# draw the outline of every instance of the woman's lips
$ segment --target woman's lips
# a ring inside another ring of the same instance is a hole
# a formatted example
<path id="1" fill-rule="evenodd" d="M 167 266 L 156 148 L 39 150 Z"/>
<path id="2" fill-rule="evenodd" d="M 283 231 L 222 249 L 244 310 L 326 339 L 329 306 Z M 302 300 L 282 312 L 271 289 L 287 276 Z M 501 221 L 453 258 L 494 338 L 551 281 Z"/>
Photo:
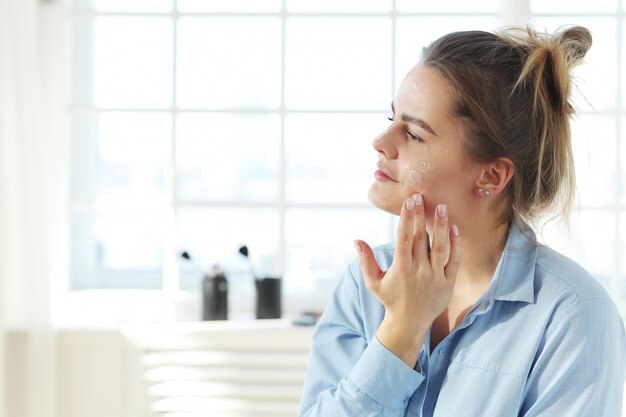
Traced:
<path id="1" fill-rule="evenodd" d="M 378 170 L 375 171 L 374 176 L 377 180 L 385 182 L 397 182 L 387 171 L 381 164 L 377 164 Z"/>

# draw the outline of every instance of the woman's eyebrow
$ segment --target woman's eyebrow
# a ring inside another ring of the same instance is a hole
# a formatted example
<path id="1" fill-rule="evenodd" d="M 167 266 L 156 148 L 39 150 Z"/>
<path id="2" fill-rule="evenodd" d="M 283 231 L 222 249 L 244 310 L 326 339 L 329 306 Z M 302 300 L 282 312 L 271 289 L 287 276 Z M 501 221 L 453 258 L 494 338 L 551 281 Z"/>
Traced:
<path id="1" fill-rule="evenodd" d="M 439 137 L 436 133 L 430 126 L 427 122 L 422 119 L 408 115 L 403 113 L 400 117 L 402 121 L 409 123 L 414 124 L 422 128 L 434 136 Z M 395 114 L 395 109 L 393 101 L 391 104 L 392 113 Z"/>

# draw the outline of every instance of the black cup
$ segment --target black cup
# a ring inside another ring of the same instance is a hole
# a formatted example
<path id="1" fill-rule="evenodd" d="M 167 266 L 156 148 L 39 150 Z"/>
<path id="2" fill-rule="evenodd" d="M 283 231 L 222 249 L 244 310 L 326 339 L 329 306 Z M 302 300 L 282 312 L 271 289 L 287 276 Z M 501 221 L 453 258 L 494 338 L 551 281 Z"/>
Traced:
<path id="1" fill-rule="evenodd" d="M 205 275 L 202 285 L 202 320 L 226 320 L 228 311 L 228 284 L 226 277 L 223 273 L 218 273 L 220 274 Z"/>
<path id="2" fill-rule="evenodd" d="M 271 277 L 267 277 L 255 280 L 256 288 L 256 315 L 257 319 L 273 319 L 280 318 L 282 313 L 281 296 L 281 278 Z"/>

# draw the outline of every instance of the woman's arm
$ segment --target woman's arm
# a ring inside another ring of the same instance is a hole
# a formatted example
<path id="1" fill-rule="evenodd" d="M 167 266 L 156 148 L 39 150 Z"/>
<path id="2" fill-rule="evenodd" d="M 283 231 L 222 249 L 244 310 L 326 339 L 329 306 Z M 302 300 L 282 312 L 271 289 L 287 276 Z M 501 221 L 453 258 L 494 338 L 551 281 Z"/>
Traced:
<path id="1" fill-rule="evenodd" d="M 426 333 L 434 321 L 446 308 L 450 300 L 461 260 L 461 243 L 457 226 L 449 227 L 447 209 L 446 205 L 439 205 L 435 211 L 432 250 L 428 253 L 426 224 L 424 202 L 421 194 L 416 194 L 413 198 L 407 199 L 402 208 L 398 226 L 393 263 L 387 271 L 381 270 L 374 257 L 371 248 L 363 241 L 356 242 L 359 253 L 359 261 L 367 288 L 378 298 L 385 308 L 385 317 L 376 334 L 379 341 L 408 365 L 414 367 L 423 344 Z"/>
<path id="2" fill-rule="evenodd" d="M 572 416 L 587 416 L 620 417 L 622 413 L 622 404 L 624 381 L 624 371 L 626 352 L 626 339 L 623 323 L 613 304 L 604 298 L 596 298 L 583 301 L 561 314 L 557 314 L 548 326 L 538 349 L 538 353 L 527 381 L 520 416 L 527 417 Z"/>
<path id="3" fill-rule="evenodd" d="M 349 269 L 341 279 L 314 333 L 306 379 L 303 391 L 299 415 L 303 417 L 367 416 L 403 417 L 408 400 L 424 379 L 423 375 L 412 369 L 381 345 L 375 337 L 368 342 L 363 323 L 363 314 L 356 280 Z"/>
<path id="4" fill-rule="evenodd" d="M 385 272 L 381 269 L 370 246 L 360 240 L 356 242 L 363 279 L 359 280 L 379 301 L 384 308 L 384 318 L 373 337 L 367 339 L 363 322 L 363 308 L 357 282 L 352 274 L 343 277 L 314 335 L 310 362 L 302 400 L 300 415 L 309 417 L 350 416 L 402 416 L 410 398 L 425 377 L 414 370 L 425 335 L 432 322 L 446 307 L 450 299 L 460 261 L 460 238 L 456 227 L 449 228 L 446 206 L 440 206 L 435 217 L 432 252 L 428 255 L 423 200 L 418 194 L 406 201 L 401 211 L 392 265 Z"/>

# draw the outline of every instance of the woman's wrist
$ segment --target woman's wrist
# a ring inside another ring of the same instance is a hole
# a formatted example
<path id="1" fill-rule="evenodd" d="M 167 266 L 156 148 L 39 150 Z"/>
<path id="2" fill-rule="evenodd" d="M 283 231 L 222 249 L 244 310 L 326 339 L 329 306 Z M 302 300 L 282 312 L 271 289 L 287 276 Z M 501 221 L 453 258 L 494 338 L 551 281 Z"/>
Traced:
<path id="1" fill-rule="evenodd" d="M 412 368 L 414 368 L 416 364 L 423 345 L 425 336 L 429 326 L 411 326 L 404 320 L 399 320 L 386 316 L 383 320 L 378 329 L 376 335 L 378 341 L 390 351 Z"/>

